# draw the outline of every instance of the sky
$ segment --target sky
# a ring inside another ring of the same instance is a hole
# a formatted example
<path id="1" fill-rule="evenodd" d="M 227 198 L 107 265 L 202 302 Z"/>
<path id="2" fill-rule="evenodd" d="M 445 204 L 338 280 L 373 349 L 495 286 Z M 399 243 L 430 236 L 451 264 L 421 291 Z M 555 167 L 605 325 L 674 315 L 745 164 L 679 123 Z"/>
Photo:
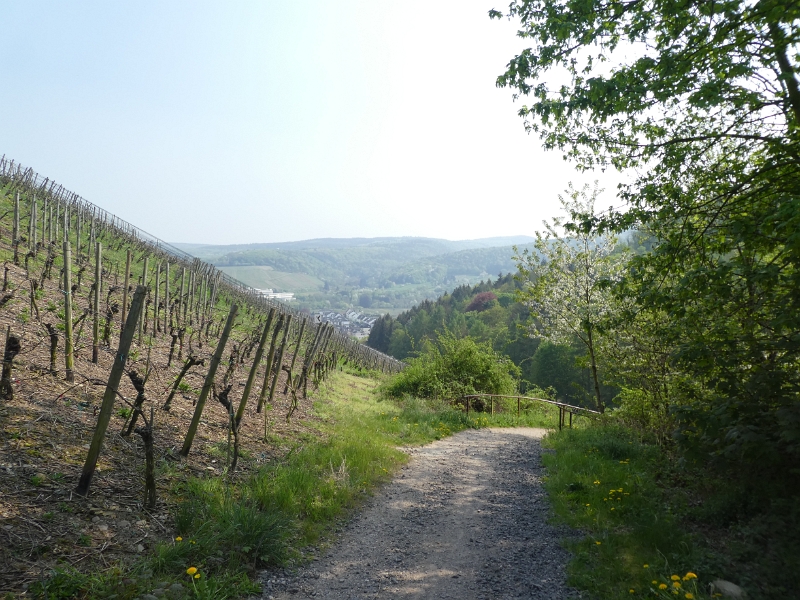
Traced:
<path id="1" fill-rule="evenodd" d="M 422 236 L 456 240 L 508 235 L 531 235 L 559 211 L 558 195 L 572 181 L 580 185 L 597 179 L 607 191 L 600 204 L 611 205 L 618 176 L 606 173 L 580 174 L 556 152 L 542 151 L 538 138 L 526 133 L 511 91 L 494 86 L 506 63 L 524 47 L 513 22 L 488 19 L 488 10 L 505 6 L 492 0 L 389 0 L 111 2 L 4 0 L 0 54 L 3 58 L 3 77 L 0 83 L 0 152 L 166 241 L 216 244 L 277 242 L 324 237 Z"/>

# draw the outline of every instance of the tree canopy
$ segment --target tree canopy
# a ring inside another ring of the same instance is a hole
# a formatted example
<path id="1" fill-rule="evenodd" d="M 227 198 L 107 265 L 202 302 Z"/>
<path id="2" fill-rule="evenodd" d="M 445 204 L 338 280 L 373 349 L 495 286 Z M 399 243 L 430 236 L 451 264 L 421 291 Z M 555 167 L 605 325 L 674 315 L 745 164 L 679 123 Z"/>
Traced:
<path id="1" fill-rule="evenodd" d="M 680 439 L 707 455 L 737 464 L 784 465 L 800 459 L 800 162 L 797 151 L 800 127 L 800 89 L 797 78 L 800 2 L 779 0 L 705 2 L 695 1 L 517 0 L 511 3 L 504 15 L 520 21 L 519 35 L 532 45 L 511 60 L 497 83 L 514 89 L 527 127 L 540 135 L 546 147 L 563 151 L 580 168 L 612 167 L 633 173 L 632 181 L 618 190 L 621 207 L 599 215 L 573 213 L 572 231 L 621 232 L 634 227 L 656 240 L 650 250 L 634 259 L 616 292 L 635 301 L 629 310 L 669 352 L 670 365 L 684 374 L 681 403 L 671 411 L 681 419 Z"/>

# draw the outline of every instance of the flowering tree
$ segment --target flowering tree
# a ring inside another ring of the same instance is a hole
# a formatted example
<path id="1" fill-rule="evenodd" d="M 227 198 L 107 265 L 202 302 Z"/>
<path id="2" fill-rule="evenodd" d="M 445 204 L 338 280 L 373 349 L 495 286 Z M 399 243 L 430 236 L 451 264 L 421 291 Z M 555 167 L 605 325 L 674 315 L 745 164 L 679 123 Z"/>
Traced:
<path id="1" fill-rule="evenodd" d="M 575 228 L 567 238 L 560 231 L 567 221 L 566 217 L 559 217 L 545 223 L 546 231 L 537 235 L 534 252 L 525 251 L 515 257 L 520 277 L 525 283 L 520 299 L 529 307 L 532 317 L 531 334 L 557 344 L 571 344 L 578 341 L 585 347 L 592 376 L 597 409 L 602 412 L 605 406 L 601 397 L 598 373 L 598 353 L 603 333 L 601 325 L 611 315 L 613 304 L 610 284 L 620 279 L 625 255 L 617 251 L 617 239 L 613 236 L 599 236 L 581 228 Z M 565 196 L 558 197 L 567 216 L 573 218 L 595 214 L 595 202 L 600 191 L 596 186 L 590 193 L 588 186 L 578 191 L 570 185 Z"/>

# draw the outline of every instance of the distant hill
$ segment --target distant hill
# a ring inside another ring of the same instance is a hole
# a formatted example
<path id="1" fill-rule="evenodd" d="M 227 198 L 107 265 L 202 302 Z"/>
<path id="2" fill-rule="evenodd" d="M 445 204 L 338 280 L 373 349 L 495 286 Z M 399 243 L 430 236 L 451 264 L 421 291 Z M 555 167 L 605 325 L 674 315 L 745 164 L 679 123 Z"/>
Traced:
<path id="1" fill-rule="evenodd" d="M 295 292 L 301 305 L 311 308 L 348 308 L 354 306 L 370 309 L 387 309 L 408 308 L 423 300 L 433 298 L 462 284 L 473 284 L 502 272 L 509 272 L 515 269 L 512 246 L 529 247 L 534 238 L 526 235 L 455 241 L 431 238 L 408 237 L 360 238 L 324 238 L 292 242 L 236 245 L 211 245 L 178 243 L 173 245 L 212 263 L 253 287 Z"/>

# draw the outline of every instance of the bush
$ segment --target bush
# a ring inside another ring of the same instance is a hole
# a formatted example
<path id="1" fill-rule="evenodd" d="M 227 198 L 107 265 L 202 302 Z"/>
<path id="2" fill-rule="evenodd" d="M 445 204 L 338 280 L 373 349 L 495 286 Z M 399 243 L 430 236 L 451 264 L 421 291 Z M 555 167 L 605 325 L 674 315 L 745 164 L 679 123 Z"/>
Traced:
<path id="1" fill-rule="evenodd" d="M 383 393 L 390 397 L 397 398 L 407 396 L 450 399 L 474 393 L 511 394 L 516 393 L 519 369 L 507 358 L 494 351 L 489 343 L 478 343 L 473 339 L 468 337 L 457 339 L 451 334 L 444 334 L 438 337 L 437 344 L 430 344 L 420 356 L 409 360 L 407 367 L 382 386 Z"/>

